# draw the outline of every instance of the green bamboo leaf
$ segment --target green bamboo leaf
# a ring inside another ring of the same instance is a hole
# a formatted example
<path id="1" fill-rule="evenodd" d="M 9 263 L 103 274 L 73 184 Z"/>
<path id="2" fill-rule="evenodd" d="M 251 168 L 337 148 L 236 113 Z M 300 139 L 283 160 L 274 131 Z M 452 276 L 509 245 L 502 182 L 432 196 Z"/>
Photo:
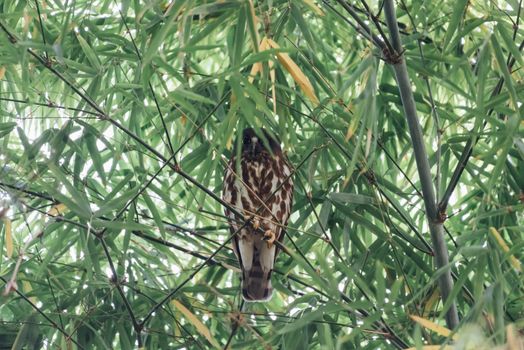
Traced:
<path id="1" fill-rule="evenodd" d="M 374 198 L 369 196 L 351 193 L 330 193 L 328 197 L 339 203 L 344 204 L 370 205 L 377 204 Z"/>
<path id="2" fill-rule="evenodd" d="M 8 122 L 4 123 L 0 123 L 0 138 L 2 138 L 10 133 L 16 126 L 17 125 L 16 122 Z"/>
<path id="3" fill-rule="evenodd" d="M 103 183 L 106 183 L 106 178 L 103 161 L 99 151 L 96 144 L 98 139 L 92 133 L 87 133 L 85 136 L 86 145 L 90 155 L 93 161 L 93 165 L 101 179 Z"/>
<path id="4" fill-rule="evenodd" d="M 518 47 L 515 43 L 510 34 L 502 23 L 498 23 L 500 24 L 497 24 L 496 29 L 497 30 L 500 37 L 504 43 L 506 48 L 510 51 L 513 56 L 522 67 L 524 65 L 524 61 L 522 57 L 522 55 Z"/>
<path id="5" fill-rule="evenodd" d="M 312 34 L 310 31 L 309 26 L 306 22 L 303 16 L 303 12 L 298 7 L 295 3 L 290 3 L 291 12 L 290 12 L 293 19 L 297 24 L 301 31 L 304 36 L 304 38 L 309 45 L 312 50 L 316 50 L 316 44 Z"/>
<path id="6" fill-rule="evenodd" d="M 110 200 L 105 199 L 107 200 L 101 208 L 94 212 L 94 217 L 101 217 L 107 215 L 109 212 L 116 211 L 125 206 L 129 200 L 135 196 L 138 190 L 134 188 L 123 193 L 119 196 Z"/>
<path id="7" fill-rule="evenodd" d="M 80 33 L 76 33 L 76 37 L 79 42 L 80 45 L 87 58 L 94 69 L 99 72 L 102 70 L 101 65 L 101 63 L 96 53 L 83 37 L 82 37 Z"/>
<path id="8" fill-rule="evenodd" d="M 64 63 L 66 65 L 72 69 L 87 73 L 91 76 L 94 76 L 98 74 L 98 72 L 92 65 L 88 65 L 81 63 L 75 61 L 67 58 L 63 58 L 62 60 Z"/>
<path id="9" fill-rule="evenodd" d="M 39 328 L 36 322 L 37 318 L 36 313 L 32 313 L 24 322 L 19 331 L 13 344 L 11 348 L 13 350 L 21 350 L 26 348 L 35 347 L 43 345 L 39 339 Z"/>
<path id="10" fill-rule="evenodd" d="M 317 324 L 317 331 L 319 335 L 319 338 L 321 347 L 328 349 L 334 349 L 335 345 L 333 341 L 334 337 L 330 327 L 328 324 L 323 323 L 321 324 Z"/>
<path id="11" fill-rule="evenodd" d="M 249 31 L 250 37 L 252 41 L 253 50 L 255 53 L 259 53 L 259 42 L 260 40 L 258 35 L 257 26 L 257 20 L 254 5 L 252 0 L 249 0 L 246 5 L 247 8 L 246 11 L 247 27 Z"/>
<path id="12" fill-rule="evenodd" d="M 513 84 L 512 78 L 506 65 L 503 56 L 502 51 L 497 41 L 493 35 L 490 41 L 494 50 L 497 62 L 505 78 L 505 84 L 509 91 L 514 111 L 509 117 L 506 123 L 505 131 L 502 145 L 497 151 L 497 160 L 494 168 L 488 181 L 487 190 L 489 194 L 502 171 L 508 153 L 513 144 L 513 136 L 517 130 L 520 117 L 520 113 L 518 106 L 517 94 Z"/>
<path id="13" fill-rule="evenodd" d="M 160 231 L 164 240 L 166 237 L 166 233 L 164 228 L 164 224 L 161 217 L 159 212 L 155 204 L 151 198 L 148 194 L 147 190 L 142 193 L 142 197 L 146 203 L 147 206 L 151 212 L 152 215 L 154 220 L 157 227 Z"/>
<path id="14" fill-rule="evenodd" d="M 234 28 L 234 41 L 232 46 L 231 61 L 234 66 L 238 65 L 241 61 L 243 47 L 245 34 L 246 28 L 245 30 L 246 24 L 246 7 L 247 3 L 244 3 L 238 10 L 237 22 Z"/>
<path id="15" fill-rule="evenodd" d="M 107 220 L 93 219 L 91 223 L 92 223 L 93 227 L 98 228 L 105 228 L 115 230 L 119 230 L 144 231 L 149 232 L 152 228 L 147 225 L 134 222 L 111 221 Z"/>
<path id="16" fill-rule="evenodd" d="M 190 13 L 193 15 L 207 16 L 226 11 L 230 9 L 237 9 L 242 3 L 238 1 L 234 0 L 233 1 L 221 1 L 217 3 L 213 3 L 197 6 L 192 9 Z"/>
<path id="17" fill-rule="evenodd" d="M 460 0 L 455 2 L 454 3 L 453 10 L 447 28 L 443 42 L 442 47 L 442 52 L 447 52 L 448 48 L 448 44 L 449 44 L 453 36 L 457 30 L 462 19 L 468 6 L 469 2 L 468 0 Z"/>
<path id="18" fill-rule="evenodd" d="M 295 331 L 304 327 L 308 325 L 314 321 L 322 319 L 325 315 L 345 309 L 338 304 L 330 303 L 320 307 L 316 310 L 305 314 L 301 317 L 293 322 L 288 324 L 278 331 L 279 334 L 283 334 Z"/>
<path id="19" fill-rule="evenodd" d="M 199 102 L 212 105 L 216 105 L 216 102 L 207 97 L 201 95 L 188 90 L 181 88 L 179 88 L 170 93 L 170 97 L 171 95 L 177 103 L 179 98 L 180 99 L 185 99 L 197 102 Z"/>
<path id="20" fill-rule="evenodd" d="M 174 5 L 170 7 L 169 14 L 164 22 L 159 25 L 159 29 L 154 32 L 150 40 L 147 51 L 145 53 L 142 58 L 141 64 L 142 68 L 147 67 L 150 63 L 153 58 L 158 55 L 159 50 L 165 39 L 177 25 L 177 21 L 176 20 L 186 1 L 177 1 Z"/>
<path id="21" fill-rule="evenodd" d="M 375 275 L 376 289 L 375 287 L 376 292 L 375 294 L 378 305 L 382 305 L 385 303 L 386 293 L 386 284 L 384 276 L 385 271 L 384 266 L 379 262 L 381 261 L 377 261 L 375 269 Z"/>
<path id="22" fill-rule="evenodd" d="M 89 218 L 92 214 L 91 209 L 89 205 L 89 201 L 86 195 L 82 192 L 77 189 L 67 178 L 63 173 L 61 169 L 49 162 L 48 167 L 53 175 L 66 189 L 70 196 L 65 196 L 60 193 L 50 186 L 47 186 L 53 193 L 55 197 L 59 197 L 59 199 L 65 203 L 69 207 L 74 211 L 80 216 L 85 218 Z"/>

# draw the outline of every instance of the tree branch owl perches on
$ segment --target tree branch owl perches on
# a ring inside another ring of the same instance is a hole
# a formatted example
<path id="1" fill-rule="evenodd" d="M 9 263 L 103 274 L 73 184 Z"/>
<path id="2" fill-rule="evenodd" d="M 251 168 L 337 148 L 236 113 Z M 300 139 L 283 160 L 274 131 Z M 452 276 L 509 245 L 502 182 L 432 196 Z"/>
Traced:
<path id="1" fill-rule="evenodd" d="M 267 131 L 260 129 L 264 137 L 259 137 L 253 128 L 247 128 L 243 130 L 239 166 L 239 174 L 236 170 L 236 157 L 237 152 L 233 149 L 233 154 L 226 168 L 223 189 L 223 199 L 240 212 L 247 218 L 254 216 L 250 224 L 241 229 L 233 239 L 233 249 L 238 259 L 242 272 L 242 296 L 247 301 L 265 301 L 270 299 L 272 295 L 271 274 L 275 260 L 279 252 L 274 242 L 283 240 L 283 232 L 290 216 L 293 196 L 293 182 L 290 176 L 291 172 L 291 167 L 286 157 L 282 152 L 279 141 L 271 136 Z M 237 231 L 243 226 L 231 211 L 226 208 L 225 213 L 228 218 L 231 234 Z"/>

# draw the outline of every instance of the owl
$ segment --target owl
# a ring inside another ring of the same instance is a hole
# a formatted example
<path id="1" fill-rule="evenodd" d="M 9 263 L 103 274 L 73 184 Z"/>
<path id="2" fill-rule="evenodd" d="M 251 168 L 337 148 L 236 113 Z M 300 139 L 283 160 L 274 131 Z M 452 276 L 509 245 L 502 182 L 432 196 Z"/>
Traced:
<path id="1" fill-rule="evenodd" d="M 283 240 L 284 233 L 291 211 L 293 195 L 293 182 L 291 178 L 291 167 L 280 146 L 280 142 L 261 128 L 258 135 L 253 128 L 246 128 L 242 134 L 239 166 L 237 168 L 236 149 L 227 165 L 225 172 L 223 187 L 223 200 L 238 211 L 243 214 L 245 219 L 255 217 L 237 233 L 244 223 L 226 208 L 225 213 L 228 219 L 231 233 L 237 232 L 232 241 L 233 250 L 238 259 L 242 274 L 242 296 L 247 301 L 265 301 L 270 299 L 272 295 L 271 274 L 275 260 L 279 252 L 278 248 L 273 242 Z M 266 137 L 264 141 L 260 134 Z"/>

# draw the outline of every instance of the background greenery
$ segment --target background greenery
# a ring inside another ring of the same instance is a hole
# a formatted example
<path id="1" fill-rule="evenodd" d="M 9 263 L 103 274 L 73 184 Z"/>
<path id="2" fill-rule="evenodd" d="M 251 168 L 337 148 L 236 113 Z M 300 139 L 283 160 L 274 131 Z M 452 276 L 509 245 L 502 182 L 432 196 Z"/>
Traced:
<path id="1" fill-rule="evenodd" d="M 410 136 L 392 69 L 381 51 L 352 27 L 356 22 L 342 5 L 352 8 L 377 36 L 388 35 L 381 1 L 226 1 L 180 0 L 169 2 L 110 1 L 0 0 L 0 280 L 4 293 L 0 298 L 0 348 L 181 348 L 370 349 L 445 344 L 453 338 L 442 327 L 450 303 L 441 301 L 421 191 Z M 521 1 L 398 1 L 396 5 L 404 52 L 438 198 L 442 199 L 469 141 L 473 147 L 446 211 L 446 238 L 455 284 L 451 294 L 459 310 L 458 348 L 477 342 L 486 346 L 515 339 L 511 330 L 524 330 L 524 286 L 522 282 L 524 157 L 522 110 L 522 55 Z M 273 277 L 275 294 L 269 303 L 240 303 L 238 264 L 228 244 L 229 232 L 220 201 L 224 168 L 237 134 L 245 125 L 263 126 L 279 136 L 295 171 L 295 201 L 285 243 L 289 254 L 280 254 Z"/>

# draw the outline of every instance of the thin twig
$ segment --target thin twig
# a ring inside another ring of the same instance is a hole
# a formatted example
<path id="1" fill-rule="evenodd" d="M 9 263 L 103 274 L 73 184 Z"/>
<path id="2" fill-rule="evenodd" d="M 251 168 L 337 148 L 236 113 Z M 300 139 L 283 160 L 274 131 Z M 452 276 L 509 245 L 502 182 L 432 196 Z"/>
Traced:
<path id="1" fill-rule="evenodd" d="M 42 106 L 44 107 L 60 109 L 83 113 L 96 116 L 100 116 L 100 114 L 96 112 L 89 111 L 78 108 L 64 106 L 56 105 L 55 103 L 51 102 L 46 103 L 30 101 L 31 100 L 25 100 L 9 98 L 0 97 L 0 101 L 19 103 L 30 105 Z M 49 118 L 51 117 L 47 117 L 45 118 Z M 33 116 L 32 119 L 34 118 Z"/>
<path id="2" fill-rule="evenodd" d="M 231 332 L 228 338 L 226 343 L 223 348 L 223 350 L 228 350 L 230 344 L 233 338 L 237 331 L 240 327 L 238 320 L 234 320 L 234 321 L 238 321 L 233 323 Z M 242 300 L 238 311 L 239 314 L 242 314 L 243 309 L 246 301 Z"/>
<path id="3" fill-rule="evenodd" d="M 372 21 L 379 32 L 382 38 L 382 40 L 385 44 L 386 45 L 388 50 L 392 52 L 393 48 L 390 43 L 382 28 L 380 21 L 379 21 L 377 16 L 374 15 L 365 0 L 360 0 L 365 9 L 365 12 L 368 17 Z M 349 4 L 345 1 L 343 2 L 347 4 L 347 5 L 351 7 L 356 9 L 356 7 Z"/>
<path id="4" fill-rule="evenodd" d="M 46 38 L 43 25 L 41 13 L 39 5 L 38 0 L 35 0 L 36 7 L 38 16 L 39 18 L 39 22 L 42 38 L 44 46 L 44 51 L 46 59 L 49 60 L 49 57 L 47 51 L 47 45 Z"/>
<path id="5" fill-rule="evenodd" d="M 323 0 L 323 4 L 354 28 L 357 32 L 361 34 L 372 43 L 381 50 L 385 50 L 387 47 L 383 41 L 377 36 L 372 33 L 371 30 L 364 21 L 361 20 L 358 15 L 351 6 L 342 0 L 338 0 L 336 1 L 344 7 L 344 8 L 350 15 L 359 25 L 356 25 L 343 15 L 326 0 Z"/>
<path id="6" fill-rule="evenodd" d="M 367 33 L 371 36 L 373 42 L 379 49 L 384 50 L 388 49 L 388 45 L 381 40 L 378 36 L 372 33 L 371 29 L 365 22 L 365 21 L 360 18 L 352 5 L 348 3 L 344 0 L 336 0 L 349 14 L 358 24 L 360 28 L 361 28 Z"/>

